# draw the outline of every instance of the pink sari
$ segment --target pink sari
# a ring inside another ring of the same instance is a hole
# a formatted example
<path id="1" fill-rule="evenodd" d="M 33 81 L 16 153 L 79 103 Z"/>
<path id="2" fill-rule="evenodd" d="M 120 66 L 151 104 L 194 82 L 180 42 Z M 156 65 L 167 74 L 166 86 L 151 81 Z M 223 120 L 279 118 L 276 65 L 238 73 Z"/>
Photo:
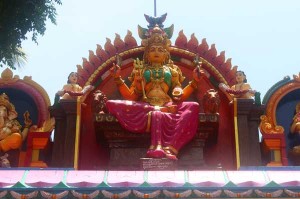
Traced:
<path id="1" fill-rule="evenodd" d="M 162 145 L 162 147 L 171 147 L 178 151 L 186 144 L 195 136 L 198 125 L 198 121 L 199 105 L 197 102 L 186 102 L 174 103 L 170 102 L 164 105 L 167 107 L 173 105 L 177 105 L 177 110 L 175 113 L 163 112 L 159 110 L 159 108 L 148 104 L 144 102 L 139 102 L 124 100 L 108 100 L 106 105 L 110 113 L 116 117 L 120 123 L 123 128 L 132 132 L 139 133 L 145 133 L 150 130 L 151 134 L 151 145 L 153 146 Z"/>

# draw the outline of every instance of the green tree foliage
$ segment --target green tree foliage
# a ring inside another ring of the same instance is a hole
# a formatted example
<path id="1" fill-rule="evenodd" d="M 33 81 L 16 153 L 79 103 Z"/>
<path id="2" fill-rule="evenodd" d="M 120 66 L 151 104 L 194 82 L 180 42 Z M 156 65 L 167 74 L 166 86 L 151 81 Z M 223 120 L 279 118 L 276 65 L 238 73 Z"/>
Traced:
<path id="1" fill-rule="evenodd" d="M 56 24 L 56 15 L 57 15 L 55 6 L 57 4 L 61 5 L 61 0 L 0 0 L 0 66 L 2 67 L 6 65 L 15 70 L 15 62 L 18 57 L 24 58 L 26 55 L 22 49 L 21 45 L 22 41 L 27 39 L 26 35 L 28 32 L 32 32 L 32 40 L 37 43 L 37 36 L 45 34 L 46 26 L 46 21 L 50 19 L 52 23 Z"/>

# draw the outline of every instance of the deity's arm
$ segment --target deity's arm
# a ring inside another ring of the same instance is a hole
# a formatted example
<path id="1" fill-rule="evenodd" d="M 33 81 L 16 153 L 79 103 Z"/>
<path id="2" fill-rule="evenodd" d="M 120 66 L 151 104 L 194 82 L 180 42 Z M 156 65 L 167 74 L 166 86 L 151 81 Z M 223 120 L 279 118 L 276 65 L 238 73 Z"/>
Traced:
<path id="1" fill-rule="evenodd" d="M 206 76 L 205 71 L 201 70 L 199 72 L 198 68 L 195 68 L 193 71 L 193 77 L 192 81 L 190 81 L 188 85 L 183 89 L 183 94 L 182 99 L 183 101 L 187 99 L 194 91 L 198 89 L 198 82 L 203 78 Z"/>
<path id="2" fill-rule="evenodd" d="M 234 85 L 230 87 L 230 90 L 228 86 L 225 90 L 232 98 L 237 97 L 237 98 L 241 96 L 243 94 L 244 94 L 246 93 L 241 91 L 243 90 L 237 90 L 236 87 L 238 86 Z"/>
<path id="3" fill-rule="evenodd" d="M 253 97 L 256 91 L 251 88 L 250 84 L 246 83 L 244 83 L 239 90 L 238 88 L 237 90 L 237 85 L 234 85 L 230 88 L 224 84 L 220 84 L 219 87 L 223 90 L 229 94 L 230 94 L 231 97 L 236 98 L 249 98 Z"/>
<path id="4" fill-rule="evenodd" d="M 136 71 L 134 68 L 131 74 L 128 78 L 132 83 L 130 87 L 130 88 L 126 85 L 124 81 L 121 77 L 120 72 L 121 74 L 121 69 L 119 65 L 113 64 L 113 67 L 110 68 L 110 72 L 119 91 L 123 98 L 127 100 L 131 100 L 135 101 L 138 100 L 139 96 L 137 92 L 136 84 L 137 80 L 136 75 Z"/>
<path id="5" fill-rule="evenodd" d="M 181 101 L 184 101 L 188 99 L 190 95 L 195 91 L 193 90 L 197 90 L 197 81 L 193 79 L 193 80 L 189 82 L 189 83 L 183 90 L 183 94 L 181 99 L 183 100 Z"/>
<path id="6" fill-rule="evenodd" d="M 123 79 L 120 77 L 116 77 L 115 79 L 114 77 L 114 82 L 115 82 L 117 86 L 119 91 L 124 99 L 128 100 L 132 100 L 134 101 L 138 100 L 139 95 L 137 94 L 135 85 L 133 82 L 132 85 L 131 84 L 130 88 L 125 84 Z"/>
<path id="7" fill-rule="evenodd" d="M 203 76 L 204 76 L 204 72 L 202 71 L 200 71 L 200 77 L 196 70 L 193 71 L 193 80 L 189 82 L 189 83 L 186 87 L 182 89 L 181 83 L 184 81 L 185 77 L 183 76 L 181 71 L 179 67 L 175 65 L 172 65 L 171 68 L 172 76 L 173 98 L 174 96 L 174 92 L 175 94 L 177 89 L 181 89 L 182 93 L 180 99 L 182 101 L 184 101 L 188 99 L 189 97 L 197 88 L 198 83 Z"/>
<path id="8" fill-rule="evenodd" d="M 177 65 L 173 65 L 173 62 L 171 62 L 168 66 L 170 70 L 172 78 L 171 79 L 171 83 L 172 95 L 174 100 L 181 100 L 183 92 L 181 83 L 185 78 L 185 76 L 184 78 L 180 69 Z"/>
<path id="9" fill-rule="evenodd" d="M 21 134 L 22 136 L 23 141 L 25 140 L 27 136 L 29 131 L 29 127 L 32 125 L 32 121 L 30 117 L 30 115 L 28 111 L 27 111 L 23 114 L 24 120 L 24 128 Z"/>

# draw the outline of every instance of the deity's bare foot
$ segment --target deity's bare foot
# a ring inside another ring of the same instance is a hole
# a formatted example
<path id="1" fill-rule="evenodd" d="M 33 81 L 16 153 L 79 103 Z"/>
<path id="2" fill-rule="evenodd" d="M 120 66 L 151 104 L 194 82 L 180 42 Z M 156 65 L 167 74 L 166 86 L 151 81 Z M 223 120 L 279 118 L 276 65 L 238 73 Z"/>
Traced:
<path id="1" fill-rule="evenodd" d="M 174 154 L 169 150 L 165 150 L 166 157 L 169 159 L 174 160 L 178 160 L 175 154 Z"/>
<path id="2" fill-rule="evenodd" d="M 166 156 L 165 152 L 161 149 L 157 149 L 153 150 L 149 149 L 147 152 L 147 157 L 150 158 L 164 158 Z"/>

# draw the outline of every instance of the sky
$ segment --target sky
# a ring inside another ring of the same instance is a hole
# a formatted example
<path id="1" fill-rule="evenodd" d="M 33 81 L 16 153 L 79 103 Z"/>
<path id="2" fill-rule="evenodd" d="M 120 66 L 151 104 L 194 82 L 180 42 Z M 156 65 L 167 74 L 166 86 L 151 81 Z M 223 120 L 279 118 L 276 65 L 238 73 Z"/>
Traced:
<path id="1" fill-rule="evenodd" d="M 194 32 L 199 42 L 205 37 L 209 45 L 215 44 L 218 52 L 225 51 L 226 58 L 232 58 L 232 65 L 237 65 L 239 70 L 244 71 L 252 88 L 260 92 L 262 98 L 271 87 L 286 76 L 291 76 L 300 73 L 300 0 L 211 0 L 207 1 L 201 0 L 157 0 L 157 16 L 167 13 L 167 18 L 164 24 L 166 28 L 174 23 L 173 45 L 181 29 L 188 38 Z M 43 36 L 38 36 L 38 46 L 29 39 L 22 43 L 23 48 L 28 55 L 28 63 L 23 67 L 13 72 L 21 77 L 29 76 L 46 90 L 52 103 L 56 92 L 61 89 L 66 82 L 69 73 L 77 70 L 76 65 L 82 64 L 82 57 L 88 58 L 88 50 L 96 51 L 96 44 L 104 46 L 107 37 L 113 41 L 117 32 L 123 40 L 129 29 L 140 45 L 140 40 L 137 33 L 137 25 L 148 26 L 143 14 L 154 15 L 154 0 L 67 0 L 63 0 L 63 5 L 57 5 L 57 26 L 47 21 L 46 32 Z M 1 72 L 6 68 L 0 68 Z"/>

